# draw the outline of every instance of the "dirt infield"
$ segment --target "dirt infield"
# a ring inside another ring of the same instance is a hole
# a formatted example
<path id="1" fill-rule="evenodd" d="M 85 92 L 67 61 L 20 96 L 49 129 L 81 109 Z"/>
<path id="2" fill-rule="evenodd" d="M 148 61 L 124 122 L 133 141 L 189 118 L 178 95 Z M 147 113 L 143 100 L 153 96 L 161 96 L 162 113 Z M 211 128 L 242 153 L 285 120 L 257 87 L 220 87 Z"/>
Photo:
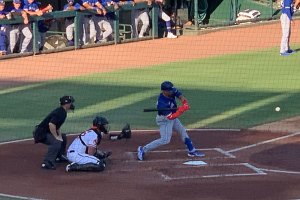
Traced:
<path id="1" fill-rule="evenodd" d="M 300 198 L 300 172 L 299 168 L 300 158 L 299 134 L 277 133 L 250 131 L 189 131 L 190 135 L 197 146 L 206 153 L 206 157 L 199 159 L 189 159 L 186 154 L 184 146 L 177 135 L 175 134 L 170 144 L 146 155 L 145 161 L 136 161 L 136 149 L 138 145 L 144 144 L 158 137 L 158 132 L 134 132 L 131 140 L 111 141 L 104 139 L 101 145 L 102 149 L 113 151 L 113 155 L 108 162 L 106 170 L 101 173 L 68 173 L 64 172 L 66 164 L 58 164 L 57 171 L 46 171 L 39 168 L 47 146 L 40 144 L 34 146 L 32 141 L 0 145 L 1 170 L 0 193 L 11 194 L 19 196 L 46 199 L 126 199 L 131 200 L 150 199 L 188 199 L 192 200 L 207 199 L 292 199 Z M 207 164 L 199 166 L 189 166 L 182 163 L 191 160 L 201 160 Z M 261 141 L 267 142 L 260 145 Z"/>
<path id="2" fill-rule="evenodd" d="M 189 160 L 179 139 L 175 134 L 171 144 L 148 154 L 144 162 L 137 162 L 136 157 L 136 146 L 144 144 L 159 136 L 157 132 L 141 132 L 135 131 L 132 139 L 114 142 L 103 140 L 101 147 L 107 150 L 112 150 L 113 154 L 107 165 L 107 169 L 102 173 L 68 173 L 64 172 L 65 164 L 59 164 L 57 171 L 46 171 L 39 168 L 47 147 L 43 145 L 33 145 L 33 141 L 25 141 L 16 143 L 0 144 L 0 197 L 4 194 L 45 199 L 122 199 L 126 200 L 157 199 L 196 199 L 239 199 L 293 199 L 300 198 L 300 157 L 299 134 L 284 131 L 276 132 L 268 132 L 274 125 L 267 125 L 259 131 L 254 130 L 234 131 L 191 131 L 190 135 L 195 143 L 207 156 L 200 160 L 207 164 L 199 166 L 187 166 L 182 163 Z M 81 50 L 0 61 L 0 82 L 2 88 L 8 88 L 13 86 L 98 72 L 106 72 L 119 69 L 136 68 L 176 61 L 181 61 L 273 47 L 279 45 L 281 35 L 280 24 L 276 23 L 262 26 L 229 29 L 198 36 L 182 37 L 176 40 L 170 40 L 164 39 Z M 292 43 L 300 42 L 299 29 L 293 28 Z M 299 27 L 300 21 L 295 20 L 295 26 Z M 299 124 L 299 118 L 292 123 Z"/>

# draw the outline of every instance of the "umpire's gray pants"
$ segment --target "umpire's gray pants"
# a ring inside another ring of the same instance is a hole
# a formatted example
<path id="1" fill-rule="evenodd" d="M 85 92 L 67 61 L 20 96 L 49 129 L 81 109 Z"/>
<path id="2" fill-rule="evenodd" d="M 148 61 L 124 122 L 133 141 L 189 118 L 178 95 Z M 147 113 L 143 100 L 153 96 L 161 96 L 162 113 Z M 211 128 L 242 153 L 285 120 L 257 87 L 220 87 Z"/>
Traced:
<path id="1" fill-rule="evenodd" d="M 178 118 L 174 119 L 175 120 L 170 120 L 165 116 L 161 116 L 157 115 L 156 120 L 157 125 L 159 126 L 160 134 L 160 138 L 151 142 L 143 147 L 145 153 L 150 151 L 160 146 L 170 143 L 170 142 L 172 135 L 173 130 L 177 132 L 180 136 L 184 144 L 185 138 L 189 138 L 188 134 L 187 134 L 186 130 Z"/>
<path id="2" fill-rule="evenodd" d="M 54 164 L 57 157 L 61 157 L 60 156 L 65 154 L 67 141 L 66 136 L 65 134 L 62 134 L 62 137 L 63 141 L 57 140 L 51 133 L 47 133 L 47 137 L 45 142 L 43 143 L 47 145 L 48 145 L 48 150 L 45 156 L 44 161 L 49 161 L 53 163 Z"/>

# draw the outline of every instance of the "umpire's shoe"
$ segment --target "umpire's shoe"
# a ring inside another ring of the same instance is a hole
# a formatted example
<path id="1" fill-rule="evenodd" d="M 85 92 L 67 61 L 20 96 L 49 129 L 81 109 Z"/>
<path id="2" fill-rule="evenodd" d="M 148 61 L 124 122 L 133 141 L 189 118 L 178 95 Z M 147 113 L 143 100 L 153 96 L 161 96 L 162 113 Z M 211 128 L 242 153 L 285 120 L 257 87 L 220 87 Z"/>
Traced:
<path id="1" fill-rule="evenodd" d="M 50 170 L 48 169 L 52 170 L 56 170 L 56 168 L 54 164 L 50 161 L 44 161 L 41 166 L 42 169 L 45 169 Z"/>
<path id="2" fill-rule="evenodd" d="M 62 156 L 57 157 L 55 161 L 57 163 L 68 163 L 69 162 L 68 158 L 64 155 L 60 155 Z"/>

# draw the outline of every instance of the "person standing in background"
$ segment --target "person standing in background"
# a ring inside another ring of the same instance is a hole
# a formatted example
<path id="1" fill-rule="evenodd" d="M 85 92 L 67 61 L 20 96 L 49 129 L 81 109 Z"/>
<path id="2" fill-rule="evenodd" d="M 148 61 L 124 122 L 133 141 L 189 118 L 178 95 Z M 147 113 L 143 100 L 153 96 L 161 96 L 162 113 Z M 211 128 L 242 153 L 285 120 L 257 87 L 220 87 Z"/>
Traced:
<path id="1" fill-rule="evenodd" d="M 293 0 L 283 0 L 282 3 L 282 10 L 281 8 L 282 13 L 280 18 L 282 31 L 282 35 L 280 49 L 280 55 L 282 56 L 286 56 L 290 55 L 295 52 L 290 47 L 291 28 L 291 23 L 294 12 L 294 6 L 293 8 L 294 2 Z"/>

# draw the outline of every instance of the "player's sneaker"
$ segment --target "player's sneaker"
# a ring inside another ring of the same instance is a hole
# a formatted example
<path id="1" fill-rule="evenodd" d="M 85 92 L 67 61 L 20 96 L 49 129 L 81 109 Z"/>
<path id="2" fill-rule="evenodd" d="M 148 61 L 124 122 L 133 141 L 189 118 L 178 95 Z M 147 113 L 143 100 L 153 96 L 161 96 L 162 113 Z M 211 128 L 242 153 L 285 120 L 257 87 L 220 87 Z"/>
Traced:
<path id="1" fill-rule="evenodd" d="M 143 159 L 144 161 L 144 151 L 142 146 L 139 146 L 137 150 L 137 156 L 138 160 L 142 161 Z"/>
<path id="2" fill-rule="evenodd" d="M 167 38 L 172 39 L 174 39 L 178 37 L 171 32 L 168 32 L 167 37 Z"/>
<path id="3" fill-rule="evenodd" d="M 291 54 L 297 52 L 294 50 L 290 49 L 286 52 L 289 53 Z"/>
<path id="4" fill-rule="evenodd" d="M 190 152 L 188 152 L 188 156 L 191 157 L 204 157 L 205 155 L 203 152 L 195 150 L 196 151 Z"/>
<path id="5" fill-rule="evenodd" d="M 279 54 L 282 56 L 288 56 L 292 54 L 293 53 L 291 53 L 287 51 Z"/>

